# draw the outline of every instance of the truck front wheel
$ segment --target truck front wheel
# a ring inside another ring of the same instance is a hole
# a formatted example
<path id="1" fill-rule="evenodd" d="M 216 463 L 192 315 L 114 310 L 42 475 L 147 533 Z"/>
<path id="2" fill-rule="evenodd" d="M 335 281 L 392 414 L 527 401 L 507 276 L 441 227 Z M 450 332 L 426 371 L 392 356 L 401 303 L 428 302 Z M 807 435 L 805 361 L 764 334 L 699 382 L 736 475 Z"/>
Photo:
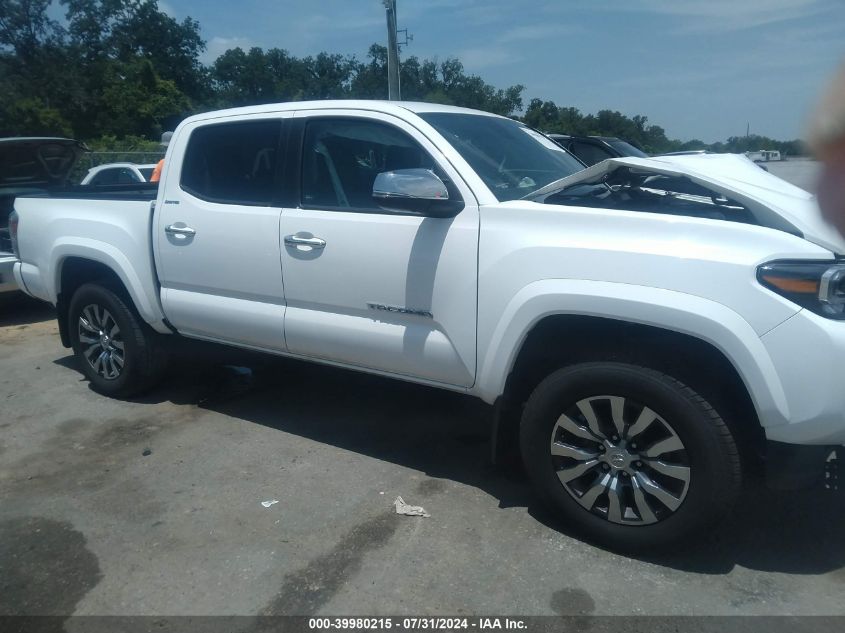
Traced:
<path id="1" fill-rule="evenodd" d="M 520 443 L 526 470 L 546 501 L 585 537 L 613 549 L 630 552 L 669 547 L 688 542 L 726 514 L 739 492 L 741 476 L 739 457 L 734 438 L 716 410 L 694 390 L 669 376 L 642 366 L 613 362 L 595 362 L 575 365 L 555 371 L 539 384 L 527 402 L 520 426 Z"/>
<path id="2" fill-rule="evenodd" d="M 162 373 L 165 362 L 165 356 L 158 343 L 157 336 L 114 289 L 95 283 L 89 283 L 81 286 L 74 294 L 70 302 L 68 323 L 72 347 L 82 371 L 89 380 L 93 389 L 102 394 L 114 397 L 128 397 L 139 393 L 153 386 Z"/>

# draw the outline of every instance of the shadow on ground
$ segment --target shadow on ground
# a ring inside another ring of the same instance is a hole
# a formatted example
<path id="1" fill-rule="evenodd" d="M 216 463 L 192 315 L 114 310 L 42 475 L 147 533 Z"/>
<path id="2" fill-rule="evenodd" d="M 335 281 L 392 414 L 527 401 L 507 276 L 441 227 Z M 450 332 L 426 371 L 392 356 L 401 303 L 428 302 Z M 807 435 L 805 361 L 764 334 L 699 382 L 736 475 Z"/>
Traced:
<path id="1" fill-rule="evenodd" d="M 489 408 L 478 400 L 463 395 L 374 376 L 295 361 L 231 351 L 225 352 L 189 349 L 192 360 L 174 365 L 165 383 L 138 402 L 170 402 L 193 405 L 424 472 L 429 476 L 475 486 L 498 499 L 500 507 L 525 507 L 534 518 L 554 530 L 580 538 L 538 502 L 523 473 L 517 468 L 493 467 L 489 461 Z M 664 555 L 641 555 L 633 558 L 676 569 L 703 574 L 726 574 L 736 566 L 763 571 L 797 574 L 838 573 L 845 584 L 845 499 L 843 495 L 822 490 L 789 493 L 768 491 L 755 483 L 727 522 L 692 549 Z M 55 361 L 65 366 L 66 358 Z"/>
<path id="2" fill-rule="evenodd" d="M 55 310 L 51 304 L 31 298 L 19 292 L 8 293 L 0 296 L 0 327 L 22 325 L 42 322 L 55 319 Z"/>

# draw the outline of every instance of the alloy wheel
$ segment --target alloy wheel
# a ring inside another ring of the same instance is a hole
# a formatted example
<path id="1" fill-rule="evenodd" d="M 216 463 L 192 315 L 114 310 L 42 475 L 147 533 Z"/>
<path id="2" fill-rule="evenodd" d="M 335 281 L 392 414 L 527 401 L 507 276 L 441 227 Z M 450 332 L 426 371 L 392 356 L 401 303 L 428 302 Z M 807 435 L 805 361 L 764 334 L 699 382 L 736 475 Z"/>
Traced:
<path id="1" fill-rule="evenodd" d="M 648 525 L 666 519 L 679 509 L 689 490 L 691 468 L 685 446 L 671 425 L 649 407 L 622 396 L 602 395 L 580 400 L 558 418 L 551 435 L 550 450 L 557 476 L 565 489 L 584 509 L 613 523 L 628 525 Z"/>
<path id="2" fill-rule="evenodd" d="M 112 314 L 104 307 L 97 304 L 88 304 L 82 311 L 78 320 L 78 334 L 82 352 L 85 359 L 97 374 L 108 380 L 113 380 L 119 377 L 125 365 L 125 348 L 120 329 Z"/>

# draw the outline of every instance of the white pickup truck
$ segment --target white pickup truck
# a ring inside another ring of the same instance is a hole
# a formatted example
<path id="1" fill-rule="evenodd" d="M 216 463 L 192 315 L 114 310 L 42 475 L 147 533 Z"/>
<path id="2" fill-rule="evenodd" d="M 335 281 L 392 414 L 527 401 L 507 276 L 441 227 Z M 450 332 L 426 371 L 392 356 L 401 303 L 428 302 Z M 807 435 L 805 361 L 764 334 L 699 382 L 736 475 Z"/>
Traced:
<path id="1" fill-rule="evenodd" d="M 795 487 L 815 482 L 835 447 L 845 443 L 845 241 L 820 218 L 813 196 L 763 171 L 742 157 L 716 155 L 611 159 L 586 169 L 559 146 L 518 122 L 476 111 L 423 103 L 328 101 L 270 105 L 208 113 L 186 119 L 173 134 L 160 186 L 126 199 L 105 199 L 92 193 L 15 200 L 15 279 L 27 293 L 57 305 L 62 343 L 72 348 L 95 391 L 122 398 L 152 386 L 163 370 L 169 340 L 181 335 L 380 374 L 474 395 L 492 406 L 494 454 L 517 449 L 540 494 L 588 538 L 622 550 L 669 545 L 696 535 L 729 510 L 745 474 L 764 471 L 773 486 Z"/>

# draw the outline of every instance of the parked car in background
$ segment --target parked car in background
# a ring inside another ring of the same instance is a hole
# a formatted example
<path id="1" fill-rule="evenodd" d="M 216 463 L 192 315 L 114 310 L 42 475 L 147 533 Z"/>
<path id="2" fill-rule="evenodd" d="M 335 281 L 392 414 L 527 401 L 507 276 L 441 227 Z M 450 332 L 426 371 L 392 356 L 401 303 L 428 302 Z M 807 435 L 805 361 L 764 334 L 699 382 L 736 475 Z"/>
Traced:
<path id="1" fill-rule="evenodd" d="M 149 181 L 156 164 L 112 163 L 91 167 L 81 182 L 82 185 L 95 185 L 99 186 L 110 185 L 130 184 Z"/>
<path id="2" fill-rule="evenodd" d="M 679 151 L 667 152 L 660 155 L 662 156 L 678 156 L 701 155 L 713 153 L 707 150 L 701 149 L 696 150 L 683 150 Z"/>
<path id="3" fill-rule="evenodd" d="M 586 136 L 576 136 L 553 133 L 547 135 L 587 165 L 591 166 L 609 158 L 635 157 L 640 158 L 649 157 L 649 155 L 627 141 L 614 137 Z M 686 150 L 663 153 L 658 155 L 662 157 L 691 156 L 699 156 L 713 154 L 708 150 L 700 149 L 698 150 Z M 745 155 L 764 171 L 769 171 L 767 167 L 758 160 L 746 153 Z"/>
<path id="4" fill-rule="evenodd" d="M 845 241 L 822 217 L 813 196 L 733 155 L 611 158 L 587 168 L 549 138 L 509 118 L 437 104 L 348 100 L 263 105 L 193 116 L 179 124 L 168 149 L 162 185 L 136 185 L 131 196 L 94 187 L 16 200 L 16 277 L 27 292 L 56 306 L 61 342 L 71 348 L 94 391 L 123 399 L 159 381 L 175 337 L 212 341 L 406 380 L 475 396 L 491 406 L 493 452 L 519 450 L 535 488 L 556 511 L 588 537 L 618 549 L 664 548 L 705 535 L 714 521 L 728 514 L 746 476 L 763 470 L 772 486 L 800 488 L 819 481 L 830 453 L 845 442 L 845 399 L 841 369 L 845 346 Z"/>
<path id="5" fill-rule="evenodd" d="M 547 135 L 588 166 L 596 164 L 609 158 L 628 157 L 635 157 L 646 158 L 647 154 L 627 141 L 614 137 L 592 136 L 577 136 L 552 133 Z"/>
<path id="6" fill-rule="evenodd" d="M 67 185 L 67 177 L 81 155 L 89 150 L 81 142 L 71 139 L 47 137 L 17 137 L 0 139 L 0 293 L 6 293 L 17 289 L 12 270 L 15 261 L 9 230 L 9 221 L 15 197 L 20 195 L 42 194 Z"/>
<path id="7" fill-rule="evenodd" d="M 662 157 L 677 157 L 713 155 L 715 153 L 708 150 L 701 149 L 699 150 L 685 150 L 665 153 L 658 155 Z M 765 165 L 758 161 L 752 161 L 756 166 L 763 170 L 768 172 L 769 170 Z M 736 156 L 750 160 L 752 160 L 746 152 L 745 154 L 733 154 Z"/>
<path id="8" fill-rule="evenodd" d="M 782 160 L 781 153 L 777 150 L 759 150 L 755 151 L 748 151 L 744 153 L 749 159 L 757 163 Z"/>

